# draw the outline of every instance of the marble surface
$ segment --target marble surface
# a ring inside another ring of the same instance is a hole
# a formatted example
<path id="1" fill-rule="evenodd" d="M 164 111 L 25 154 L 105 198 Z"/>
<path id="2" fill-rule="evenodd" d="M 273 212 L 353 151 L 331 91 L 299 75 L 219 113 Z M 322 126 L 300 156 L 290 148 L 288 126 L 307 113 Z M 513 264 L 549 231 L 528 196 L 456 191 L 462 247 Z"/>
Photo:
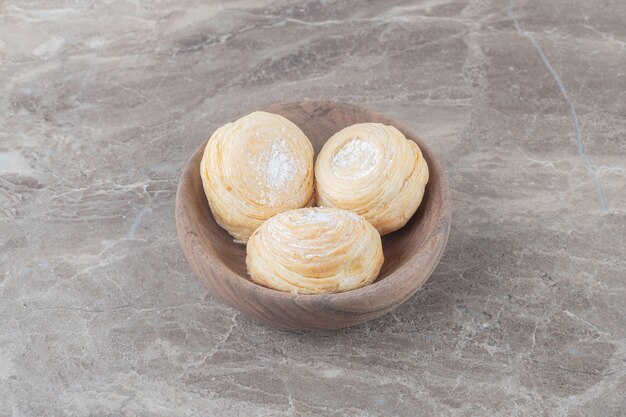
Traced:
<path id="1" fill-rule="evenodd" d="M 7 1 L 0 2 L 0 377 L 0 416 L 477 416 L 626 416 L 626 20 L 626 2 L 615 0 L 496 1 L 490 0 L 363 1 L 108 1 Z M 306 99 L 337 99 L 361 104 L 397 118 L 423 137 L 440 157 L 450 178 L 454 216 L 448 248 L 437 270 L 420 292 L 390 315 L 346 330 L 298 333 L 279 331 L 254 323 L 212 297 L 192 275 L 177 241 L 173 215 L 177 178 L 190 153 L 218 126 L 269 102 Z"/>

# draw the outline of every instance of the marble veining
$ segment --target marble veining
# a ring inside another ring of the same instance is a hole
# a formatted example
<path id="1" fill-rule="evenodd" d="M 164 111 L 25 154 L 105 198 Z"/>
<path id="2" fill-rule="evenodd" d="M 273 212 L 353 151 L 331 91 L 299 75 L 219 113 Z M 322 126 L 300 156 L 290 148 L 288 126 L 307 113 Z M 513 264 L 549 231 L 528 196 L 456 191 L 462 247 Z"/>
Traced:
<path id="1" fill-rule="evenodd" d="M 335 0 L 133 1 L 7 0 L 0 3 L 0 315 L 0 416 L 528 416 L 626 416 L 626 130 L 626 5 L 623 1 L 437 0 L 341 1 Z M 353 102 L 384 112 L 419 134 L 438 155 L 447 172 L 452 194 L 453 220 L 448 247 L 433 276 L 416 295 L 389 315 L 348 330 L 311 332 L 282 332 L 253 322 L 212 297 L 193 276 L 179 247 L 172 214 L 179 172 L 194 150 L 218 127 L 273 101 L 327 99 Z"/>
<path id="2" fill-rule="evenodd" d="M 574 104 L 571 99 L 568 92 L 561 79 L 536 40 L 528 32 L 524 31 L 518 19 L 513 14 L 514 0 L 510 0 L 509 7 L 507 11 L 508 16 L 513 20 L 516 30 L 521 34 L 529 39 L 537 51 L 542 60 L 557 84 L 564 99 L 569 106 L 575 129 L 578 151 L 584 160 L 588 170 L 593 179 L 600 206 L 600 215 L 608 214 L 608 209 L 606 200 L 598 178 L 597 170 L 586 151 L 584 146 L 582 129 L 576 111 Z"/>

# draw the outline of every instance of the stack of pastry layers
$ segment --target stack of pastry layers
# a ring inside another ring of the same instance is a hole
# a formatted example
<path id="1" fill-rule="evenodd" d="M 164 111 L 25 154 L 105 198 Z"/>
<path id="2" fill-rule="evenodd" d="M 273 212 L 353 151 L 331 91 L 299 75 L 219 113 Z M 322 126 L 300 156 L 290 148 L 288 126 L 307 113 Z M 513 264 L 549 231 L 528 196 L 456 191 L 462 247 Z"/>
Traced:
<path id="1" fill-rule="evenodd" d="M 278 290 L 304 294 L 336 293 L 359 288 L 372 283 L 377 277 L 383 262 L 381 236 L 403 227 L 419 207 L 428 178 L 428 167 L 418 146 L 394 127 L 376 123 L 363 123 L 349 126 L 336 133 L 325 143 L 314 165 L 314 150 L 309 140 L 299 127 L 284 117 L 266 112 L 254 112 L 216 130 L 207 143 L 200 168 L 204 190 L 213 215 L 218 224 L 234 237 L 235 243 L 246 244 L 248 273 L 254 282 Z"/>

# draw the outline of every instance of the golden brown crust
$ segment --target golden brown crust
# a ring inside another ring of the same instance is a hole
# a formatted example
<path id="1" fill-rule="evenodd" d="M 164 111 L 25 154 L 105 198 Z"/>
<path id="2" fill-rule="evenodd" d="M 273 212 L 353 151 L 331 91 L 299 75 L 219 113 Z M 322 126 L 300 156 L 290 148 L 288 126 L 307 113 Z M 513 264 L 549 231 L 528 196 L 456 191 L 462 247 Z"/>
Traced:
<path id="1" fill-rule="evenodd" d="M 312 205 L 314 195 L 313 158 L 313 149 L 309 140 L 297 126 L 284 117 L 266 112 L 254 112 L 216 130 L 206 145 L 200 168 L 200 172 L 206 196 L 215 220 L 234 237 L 236 242 L 245 244 L 252 233 L 267 219 L 283 211 Z"/>
<path id="2" fill-rule="evenodd" d="M 265 222 L 248 240 L 246 262 L 249 274 L 254 282 L 278 290 L 306 294 L 318 294 L 342 292 L 368 285 L 376 279 L 383 262 L 383 254 L 380 236 L 373 226 L 361 217 L 349 211 L 332 208 L 303 208 L 282 213 Z"/>
<path id="3" fill-rule="evenodd" d="M 332 136 L 323 147 L 317 159 L 315 168 L 317 203 L 321 206 L 336 207 L 352 211 L 364 217 L 383 235 L 394 231 L 404 226 L 420 205 L 429 176 L 427 164 L 417 144 L 409 140 L 395 127 L 376 123 L 361 123 L 346 127 Z"/>

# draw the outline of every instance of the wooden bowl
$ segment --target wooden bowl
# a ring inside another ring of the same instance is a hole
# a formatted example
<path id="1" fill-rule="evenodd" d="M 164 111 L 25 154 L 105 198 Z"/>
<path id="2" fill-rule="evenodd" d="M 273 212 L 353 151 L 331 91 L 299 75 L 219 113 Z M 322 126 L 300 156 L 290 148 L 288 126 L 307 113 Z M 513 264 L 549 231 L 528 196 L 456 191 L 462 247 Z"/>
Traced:
<path id="1" fill-rule="evenodd" d="M 203 190 L 199 169 L 205 143 L 201 145 L 187 164 L 181 176 L 176 196 L 176 225 L 181 245 L 194 273 L 214 294 L 233 307 L 252 318 L 276 327 L 294 329 L 342 328 L 364 322 L 382 316 L 411 297 L 430 275 L 437 264 L 444 250 L 449 232 L 450 224 L 449 191 L 441 166 L 433 154 L 421 139 L 397 122 L 379 113 L 350 104 L 326 101 L 302 101 L 304 102 L 274 104 L 260 109 L 284 116 L 299 126 L 311 141 L 317 153 L 328 138 L 344 127 L 360 122 L 378 122 L 394 126 L 419 145 L 428 164 L 430 177 L 421 206 L 404 228 L 383 237 L 384 263 L 378 279 L 371 285 L 344 293 L 321 295 L 296 295 L 263 287 L 251 281 L 246 272 L 245 247 L 234 243 L 231 236 L 214 221 Z"/>

